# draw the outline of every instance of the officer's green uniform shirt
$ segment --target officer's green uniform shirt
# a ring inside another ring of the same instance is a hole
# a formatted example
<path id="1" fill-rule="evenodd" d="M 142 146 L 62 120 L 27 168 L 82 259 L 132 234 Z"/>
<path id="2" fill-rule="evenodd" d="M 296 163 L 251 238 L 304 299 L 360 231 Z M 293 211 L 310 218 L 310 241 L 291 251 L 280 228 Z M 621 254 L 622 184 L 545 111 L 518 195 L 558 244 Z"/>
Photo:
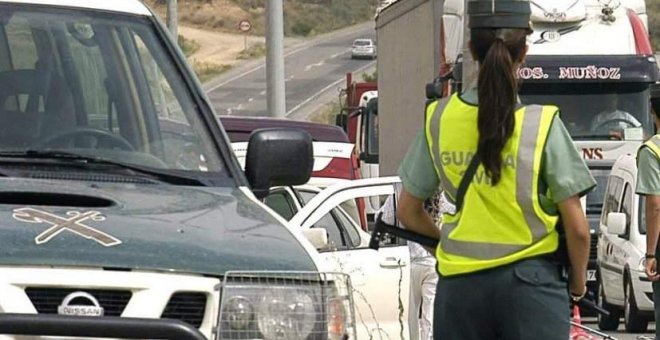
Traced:
<path id="1" fill-rule="evenodd" d="M 648 147 L 642 147 L 639 152 L 638 157 L 638 172 L 636 193 L 644 195 L 656 195 L 660 196 L 660 161 Z"/>
<path id="2" fill-rule="evenodd" d="M 542 185 L 549 189 L 551 197 L 540 196 L 541 204 L 547 212 L 556 213 L 556 204 L 572 196 L 585 194 L 595 187 L 596 183 L 587 166 L 577 151 L 568 132 L 560 119 L 555 118 L 551 126 L 544 152 L 542 167 Z M 406 191 L 418 198 L 424 199 L 433 195 L 441 185 L 434 167 L 423 129 L 417 135 L 413 141 L 399 169 L 399 175 Z M 463 101 L 476 105 L 477 101 L 477 95 L 476 90 L 470 90 L 460 96 Z"/>

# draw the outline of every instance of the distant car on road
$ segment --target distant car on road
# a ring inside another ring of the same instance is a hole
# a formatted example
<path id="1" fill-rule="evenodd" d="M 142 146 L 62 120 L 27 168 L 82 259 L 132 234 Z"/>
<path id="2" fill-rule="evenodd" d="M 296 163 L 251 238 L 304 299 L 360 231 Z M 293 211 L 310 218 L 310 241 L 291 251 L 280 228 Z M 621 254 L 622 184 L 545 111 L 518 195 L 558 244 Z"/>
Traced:
<path id="1" fill-rule="evenodd" d="M 355 39 L 352 45 L 351 54 L 352 59 L 362 58 L 366 58 L 375 59 L 377 56 L 377 48 L 374 41 L 372 39 L 364 38 Z"/>

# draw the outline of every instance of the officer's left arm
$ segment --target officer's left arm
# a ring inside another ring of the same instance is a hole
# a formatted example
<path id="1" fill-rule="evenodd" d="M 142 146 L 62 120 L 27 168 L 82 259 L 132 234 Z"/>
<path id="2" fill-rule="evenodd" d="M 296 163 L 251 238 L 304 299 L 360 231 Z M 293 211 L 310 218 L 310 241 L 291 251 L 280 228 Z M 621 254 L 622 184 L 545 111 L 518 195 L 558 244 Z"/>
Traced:
<path id="1" fill-rule="evenodd" d="M 424 201 L 436 193 L 440 185 L 423 131 L 420 131 L 413 141 L 399 169 L 399 173 L 403 186 L 397 207 L 397 217 L 402 224 L 408 229 L 434 238 L 439 238 L 439 231 L 435 225 L 432 218 L 424 207 Z"/>
<path id="2" fill-rule="evenodd" d="M 577 151 L 569 134 L 559 116 L 556 116 L 551 127 L 544 150 L 542 169 L 542 179 L 549 189 L 553 203 L 556 204 L 573 196 L 582 196 L 590 191 L 596 186 L 596 182 L 588 168 L 582 157 Z"/>
<path id="3" fill-rule="evenodd" d="M 399 200 L 399 208 L 397 211 L 397 217 L 406 228 L 412 231 L 431 237 L 438 239 L 440 238 L 440 233 L 431 216 L 424 208 L 424 199 L 416 197 L 404 189 L 403 188 Z"/>
<path id="4" fill-rule="evenodd" d="M 647 233 L 646 234 L 647 254 L 656 254 L 657 245 L 660 231 L 660 163 L 651 150 L 646 147 L 642 147 L 638 153 L 638 168 L 636 193 L 640 195 L 645 196 L 646 220 Z M 651 280 L 659 280 L 656 265 L 656 261 L 647 261 L 647 274 Z"/>
<path id="5" fill-rule="evenodd" d="M 542 180 L 546 183 L 553 201 L 557 206 L 565 227 L 568 254 L 571 263 L 570 288 L 572 294 L 579 295 L 584 293 L 585 288 L 590 239 L 589 225 L 579 199 L 583 195 L 594 188 L 596 183 L 584 161 L 575 148 L 573 143 L 561 120 L 557 115 L 553 121 L 544 150 L 544 161 L 542 167 Z"/>

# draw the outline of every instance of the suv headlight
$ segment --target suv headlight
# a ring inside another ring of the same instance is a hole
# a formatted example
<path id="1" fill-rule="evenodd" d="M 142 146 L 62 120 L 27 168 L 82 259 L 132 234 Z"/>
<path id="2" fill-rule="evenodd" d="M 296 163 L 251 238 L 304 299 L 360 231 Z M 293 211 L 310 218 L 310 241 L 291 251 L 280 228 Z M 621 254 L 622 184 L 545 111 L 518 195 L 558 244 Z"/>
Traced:
<path id="1" fill-rule="evenodd" d="M 218 324 L 217 339 L 279 339 L 283 340 L 304 339 L 313 340 L 355 338 L 353 306 L 351 296 L 350 282 L 347 275 L 338 273 L 296 272 L 228 272 L 225 277 L 221 290 L 221 303 Z"/>

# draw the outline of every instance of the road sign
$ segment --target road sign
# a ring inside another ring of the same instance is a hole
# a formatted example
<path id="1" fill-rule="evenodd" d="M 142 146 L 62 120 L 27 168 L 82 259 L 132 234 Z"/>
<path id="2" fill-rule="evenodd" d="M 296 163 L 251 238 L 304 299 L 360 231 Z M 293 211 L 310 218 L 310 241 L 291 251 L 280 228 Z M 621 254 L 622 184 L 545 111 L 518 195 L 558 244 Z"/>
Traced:
<path id="1" fill-rule="evenodd" d="M 241 32 L 248 32 L 250 31 L 252 26 L 250 21 L 246 19 L 240 21 L 238 27 Z"/>

